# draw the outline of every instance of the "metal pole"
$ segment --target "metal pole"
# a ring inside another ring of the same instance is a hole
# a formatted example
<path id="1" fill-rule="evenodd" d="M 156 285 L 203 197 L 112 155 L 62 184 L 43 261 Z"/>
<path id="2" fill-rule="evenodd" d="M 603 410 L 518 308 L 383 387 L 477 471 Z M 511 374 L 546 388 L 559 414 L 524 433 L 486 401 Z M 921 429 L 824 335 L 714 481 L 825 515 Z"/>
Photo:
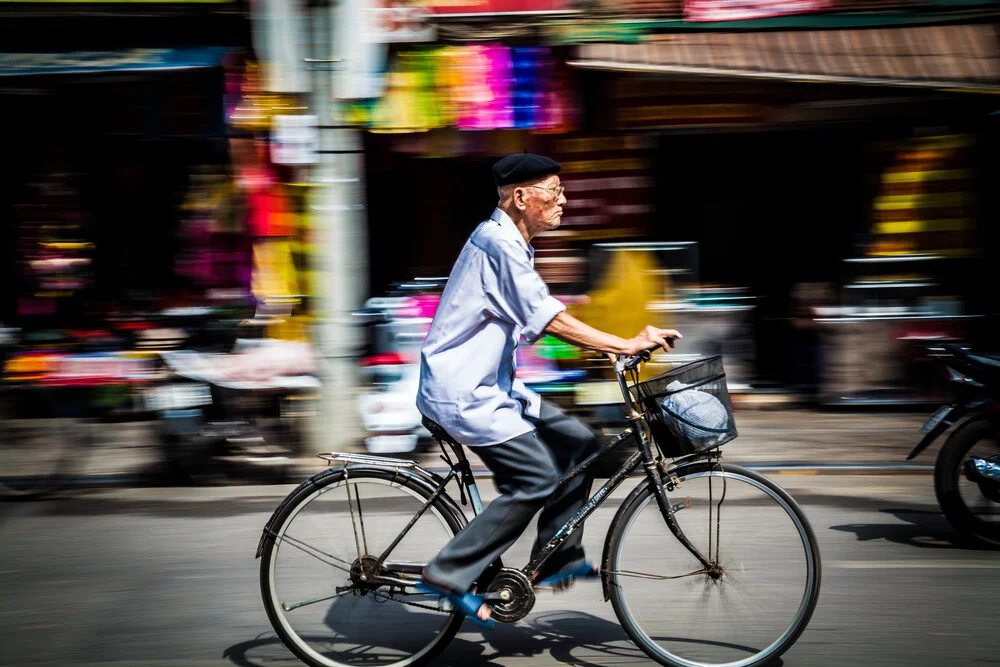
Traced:
<path id="1" fill-rule="evenodd" d="M 333 81 L 341 61 L 333 38 L 336 15 L 335 6 L 324 1 L 312 4 L 311 36 L 312 46 L 306 64 L 311 73 L 311 109 L 319 120 L 319 154 L 312 171 L 309 211 L 319 247 L 313 259 L 318 262 L 316 289 L 317 299 L 315 339 L 321 360 L 321 373 L 324 386 L 310 442 L 313 452 L 352 449 L 361 441 L 361 425 L 355 398 L 358 390 L 356 356 L 361 343 L 360 331 L 352 322 L 352 312 L 361 305 L 367 291 L 367 241 L 363 183 L 363 145 L 358 130 L 345 127 L 340 106 L 333 99 Z"/>

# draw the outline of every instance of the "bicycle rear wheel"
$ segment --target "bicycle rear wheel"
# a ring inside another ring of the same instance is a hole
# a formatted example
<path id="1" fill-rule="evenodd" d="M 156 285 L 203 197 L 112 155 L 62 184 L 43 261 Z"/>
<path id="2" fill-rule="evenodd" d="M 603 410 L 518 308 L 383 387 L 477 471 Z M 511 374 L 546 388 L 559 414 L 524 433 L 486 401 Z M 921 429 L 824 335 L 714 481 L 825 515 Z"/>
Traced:
<path id="1" fill-rule="evenodd" d="M 641 649 L 660 664 L 678 667 L 721 665 L 741 667 L 764 664 L 787 650 L 804 630 L 818 600 L 821 567 L 818 546 L 807 519 L 791 497 L 767 478 L 736 466 L 703 462 L 681 467 L 675 472 L 682 485 L 667 493 L 679 524 L 688 538 L 717 569 L 706 572 L 701 563 L 670 533 L 648 482 L 630 496 L 613 523 L 608 545 L 612 605 L 624 629 Z"/>
<path id="2" fill-rule="evenodd" d="M 466 517 L 439 496 L 414 523 L 384 561 L 385 569 L 376 562 L 430 498 L 434 488 L 420 477 L 393 470 L 353 466 L 346 471 L 339 467 L 318 475 L 291 494 L 270 524 L 271 537 L 265 541 L 261 565 L 261 585 L 265 607 L 272 625 L 287 647 L 306 663 L 315 667 L 368 666 L 414 667 L 433 659 L 452 639 L 463 621 L 460 615 L 439 609 L 437 597 L 417 593 L 413 589 L 372 584 L 372 575 L 416 579 L 420 565 L 427 563 L 464 526 Z"/>

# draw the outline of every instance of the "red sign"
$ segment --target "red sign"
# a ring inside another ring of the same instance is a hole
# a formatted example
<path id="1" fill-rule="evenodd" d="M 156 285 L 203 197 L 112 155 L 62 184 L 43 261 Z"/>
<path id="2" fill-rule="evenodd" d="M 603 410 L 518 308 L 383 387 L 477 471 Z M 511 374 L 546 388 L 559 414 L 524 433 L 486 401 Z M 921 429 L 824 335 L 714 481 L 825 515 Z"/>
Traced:
<path id="1" fill-rule="evenodd" d="M 832 10 L 833 0 L 685 0 L 684 16 L 687 21 L 722 21 L 756 19 L 784 15 Z"/>
<path id="2" fill-rule="evenodd" d="M 576 0 L 423 0 L 423 4 L 428 13 L 438 15 L 481 13 L 526 13 L 567 10 L 573 8 Z"/>

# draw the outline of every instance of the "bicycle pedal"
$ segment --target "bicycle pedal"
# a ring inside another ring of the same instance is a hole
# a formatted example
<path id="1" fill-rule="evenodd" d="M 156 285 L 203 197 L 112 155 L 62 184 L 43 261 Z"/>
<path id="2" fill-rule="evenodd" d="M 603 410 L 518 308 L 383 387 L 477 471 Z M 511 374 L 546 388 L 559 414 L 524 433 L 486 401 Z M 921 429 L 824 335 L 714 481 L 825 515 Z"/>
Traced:
<path id="1" fill-rule="evenodd" d="M 447 613 L 451 613 L 455 608 L 454 604 L 446 598 L 440 598 L 438 601 L 438 610 Z"/>

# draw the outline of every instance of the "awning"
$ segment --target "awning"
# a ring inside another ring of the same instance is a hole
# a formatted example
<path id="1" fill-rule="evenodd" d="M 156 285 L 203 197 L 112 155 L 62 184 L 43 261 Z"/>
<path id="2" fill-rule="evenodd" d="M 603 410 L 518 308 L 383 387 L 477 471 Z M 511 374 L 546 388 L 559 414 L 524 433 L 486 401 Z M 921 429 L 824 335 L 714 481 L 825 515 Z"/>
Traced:
<path id="1" fill-rule="evenodd" d="M 673 33 L 657 35 L 656 40 L 638 44 L 586 44 L 578 47 L 577 57 L 568 64 L 580 68 L 642 73 L 753 78 L 810 82 L 869 84 L 1000 92 L 1000 50 L 994 25 L 954 25 L 911 28 L 813 31 Z"/>

